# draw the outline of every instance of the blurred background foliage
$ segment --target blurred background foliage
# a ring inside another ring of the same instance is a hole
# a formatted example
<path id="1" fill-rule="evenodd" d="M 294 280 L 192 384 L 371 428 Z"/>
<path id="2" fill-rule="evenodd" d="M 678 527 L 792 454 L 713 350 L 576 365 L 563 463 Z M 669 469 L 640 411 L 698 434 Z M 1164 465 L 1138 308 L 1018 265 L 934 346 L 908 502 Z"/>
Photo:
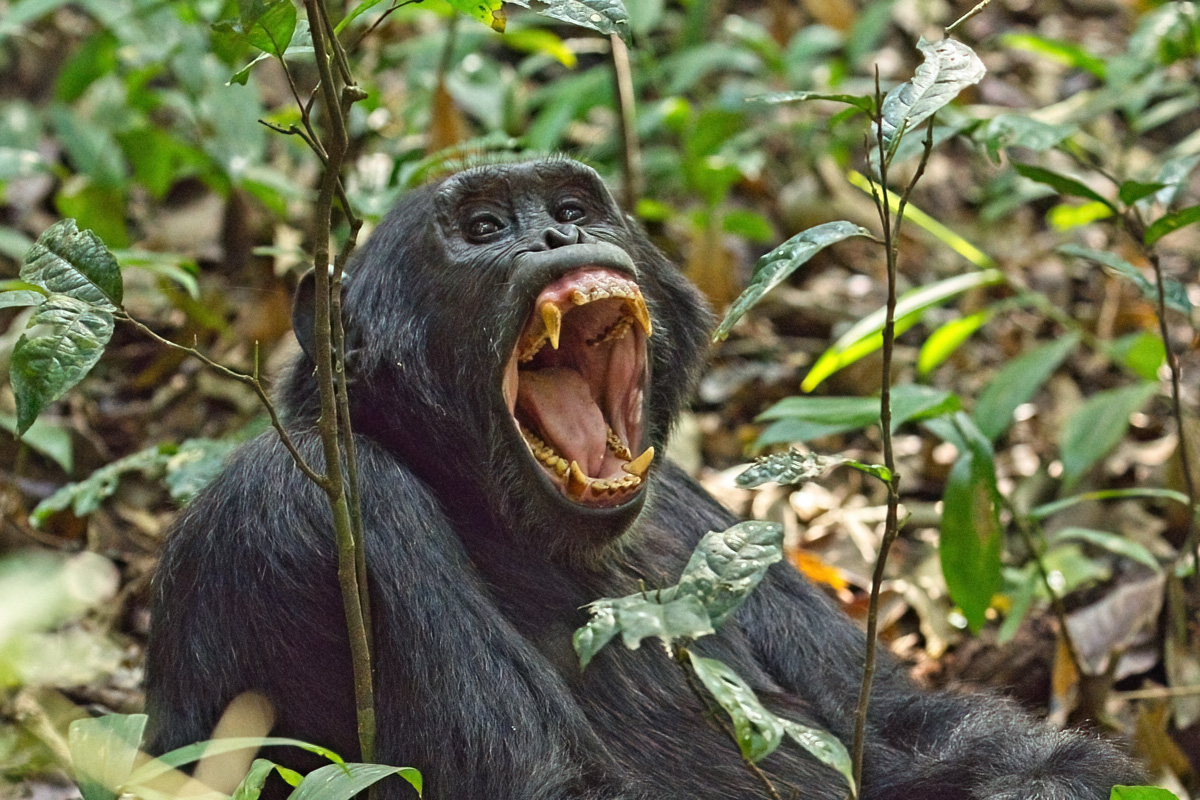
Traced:
<path id="1" fill-rule="evenodd" d="M 1199 306 L 1200 230 L 1186 215 L 1149 249 L 1136 225 L 1200 203 L 1200 11 L 1195 3 L 1146 0 L 997 0 L 956 33 L 983 57 L 989 76 L 936 117 L 935 150 L 916 193 L 901 257 L 901 290 L 915 292 L 898 344 L 894 381 L 939 399 L 938 413 L 966 409 L 991 443 L 1001 544 L 977 625 L 949 598 L 938 546 L 947 485 L 963 440 L 950 426 L 906 424 L 896 434 L 907 523 L 889 565 L 880 625 L 889 644 L 927 684 L 992 684 L 1063 724 L 1081 708 L 1129 741 L 1164 787 L 1195 797 L 1200 759 L 1200 624 L 1186 543 L 1195 522 L 1176 497 L 1187 493 L 1154 299 L 1152 255 L 1169 283 L 1168 329 L 1185 378 L 1180 388 L 1193 475 L 1200 475 Z M 820 100 L 781 105 L 754 99 L 782 91 L 864 96 L 907 79 L 921 60 L 914 44 L 966 12 L 970 4 L 931 0 L 635 0 L 628 3 L 636 147 L 623 138 L 610 39 L 511 7 L 503 36 L 431 0 L 395 7 L 383 2 L 348 24 L 343 34 L 367 99 L 353 107 L 347 193 L 358 214 L 375 223 L 399 194 L 453 164 L 498 152 L 566 152 L 600 169 L 648 231 L 722 311 L 749 281 L 756 258 L 798 231 L 833 219 L 878 226 L 865 184 L 867 116 L 854 106 Z M 232 366 L 274 374 L 296 346 L 290 335 L 290 289 L 305 267 L 315 162 L 300 138 L 272 131 L 293 125 L 317 78 L 300 31 L 287 55 L 295 83 L 222 22 L 237 16 L 234 0 L 0 0 L 0 280 L 12 280 L 35 237 L 60 217 L 73 217 L 115 249 L 124 272 L 127 310 L 162 334 Z M 264 428 L 259 402 L 249 390 L 122 326 L 93 375 L 45 414 L 22 441 L 0 437 L 0 796 L 55 797 L 74 793 L 60 779 L 64 723 L 88 710 L 138 710 L 148 582 L 171 517 L 239 441 Z M 878 461 L 877 411 L 849 402 L 878 393 L 880 358 L 861 322 L 884 303 L 883 258 L 871 242 L 853 239 L 822 253 L 757 307 L 718 348 L 671 453 L 734 509 L 784 523 L 792 560 L 860 616 L 883 518 L 884 487 L 849 469 L 802 487 L 743 490 L 733 481 L 749 456 L 804 442 L 816 451 Z M 30 312 L 0 306 L 0 366 L 5 369 Z M 920 137 L 911 135 L 892 169 L 899 181 L 915 168 Z M 12 394 L 0 392 L 0 427 L 15 427 Z M 1064 618 L 1079 651 L 1072 659 L 1056 630 Z M 981 277 L 950 292 L 945 282 L 969 272 Z"/>

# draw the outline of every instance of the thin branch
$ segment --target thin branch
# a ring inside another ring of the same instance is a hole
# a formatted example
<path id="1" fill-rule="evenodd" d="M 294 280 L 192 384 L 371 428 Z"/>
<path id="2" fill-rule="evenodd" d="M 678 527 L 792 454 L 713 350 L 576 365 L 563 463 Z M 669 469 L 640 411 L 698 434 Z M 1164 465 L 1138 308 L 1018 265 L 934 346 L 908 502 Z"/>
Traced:
<path id="1" fill-rule="evenodd" d="M 312 469 L 300 453 L 278 416 L 275 406 L 257 375 L 257 366 L 255 375 L 246 374 L 230 368 L 211 359 L 197 348 L 179 344 L 162 336 L 138 320 L 121 311 L 116 316 L 134 326 L 141 332 L 167 347 L 186 353 L 202 362 L 207 367 L 227 377 L 242 383 L 253 389 L 270 416 L 272 425 L 277 432 L 282 443 L 292 457 L 296 465 L 306 477 L 323 489 L 327 489 L 328 479 Z"/>
<path id="2" fill-rule="evenodd" d="M 943 30 L 948 37 L 954 30 L 967 21 L 980 13 L 990 4 L 991 0 L 983 0 L 953 23 Z"/>
<path id="3" fill-rule="evenodd" d="M 1114 692 L 1112 696 L 1119 699 L 1126 700 L 1168 699 L 1178 697 L 1200 696 L 1200 685 L 1189 685 L 1180 687 L 1157 687 L 1145 689 Z"/>
<path id="4" fill-rule="evenodd" d="M 627 211 L 633 213 L 643 190 L 643 180 L 640 149 L 636 129 L 636 102 L 628 50 L 624 42 L 618 34 L 610 34 L 612 64 L 617 98 L 617 106 L 622 144 L 622 163 L 624 175 L 624 204 Z"/>

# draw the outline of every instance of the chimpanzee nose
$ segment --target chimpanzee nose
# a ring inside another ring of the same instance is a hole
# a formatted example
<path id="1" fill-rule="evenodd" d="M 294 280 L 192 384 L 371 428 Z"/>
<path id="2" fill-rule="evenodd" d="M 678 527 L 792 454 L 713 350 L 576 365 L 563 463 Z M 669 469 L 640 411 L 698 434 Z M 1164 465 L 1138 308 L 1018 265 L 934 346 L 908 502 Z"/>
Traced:
<path id="1" fill-rule="evenodd" d="M 577 244 L 583 241 L 582 231 L 575 224 L 566 223 L 549 227 L 543 232 L 543 239 L 549 248 L 555 248 Z"/>

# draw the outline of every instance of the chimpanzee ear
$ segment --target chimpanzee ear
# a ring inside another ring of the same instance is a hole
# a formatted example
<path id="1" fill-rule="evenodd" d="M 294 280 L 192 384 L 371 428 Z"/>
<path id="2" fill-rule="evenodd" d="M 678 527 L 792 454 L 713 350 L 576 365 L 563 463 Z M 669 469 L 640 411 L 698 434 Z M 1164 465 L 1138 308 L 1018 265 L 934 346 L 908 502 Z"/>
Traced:
<path id="1" fill-rule="evenodd" d="M 315 361 L 315 279 L 313 271 L 309 270 L 302 277 L 297 287 L 293 302 L 292 320 L 294 333 L 304 353 L 311 359 Z"/>

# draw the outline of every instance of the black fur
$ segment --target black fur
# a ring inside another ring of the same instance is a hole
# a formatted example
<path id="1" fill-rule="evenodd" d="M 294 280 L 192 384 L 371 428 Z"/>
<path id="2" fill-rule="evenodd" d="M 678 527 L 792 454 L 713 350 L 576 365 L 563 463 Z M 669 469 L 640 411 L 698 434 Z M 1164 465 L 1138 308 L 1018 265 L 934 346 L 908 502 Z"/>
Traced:
<path id="1" fill-rule="evenodd" d="M 375 640 L 375 682 L 379 715 L 378 761 L 422 770 L 427 798 L 726 798 L 764 796 L 761 781 L 746 768 L 733 743 L 706 718 L 677 665 L 652 641 L 635 652 L 610 644 L 581 674 L 570 635 L 588 617 L 581 607 L 595 599 L 674 583 L 700 535 L 736 521 L 685 474 L 660 460 L 652 469 L 648 492 L 618 509 L 585 509 L 565 500 L 528 456 L 497 388 L 505 365 L 541 287 L 563 271 L 551 262 L 519 257 L 579 242 L 609 242 L 629 253 L 653 317 L 645 442 L 662 450 L 672 418 L 685 401 L 701 364 L 710 319 L 696 293 L 619 211 L 594 173 L 569 161 L 481 167 L 406 196 L 356 258 L 345 296 Z M 301 476 L 272 432 L 244 448 L 224 473 L 182 516 L 167 544 L 156 581 L 147 693 L 155 752 L 207 738 L 225 705 L 242 692 L 257 689 L 275 705 L 277 733 L 313 741 L 352 757 L 357 753 L 349 660 L 329 512 L 321 492 Z M 1051 731 L 995 697 L 921 693 L 886 656 L 876 677 L 865 756 L 864 798 L 1106 799 L 1113 783 L 1138 782 L 1137 770 L 1109 745 L 1081 734 Z M 863 654 L 863 636 L 822 594 L 786 564 L 779 564 L 721 632 L 698 641 L 694 649 L 730 664 L 777 712 L 851 739 Z M 787 742 L 760 764 L 785 797 L 843 798 L 841 777 Z M 312 361 L 301 354 L 283 385 L 281 403 L 305 456 L 320 463 Z M 458 209 L 482 202 L 512 224 L 498 240 L 481 244 L 464 238 Z M 563 193 L 587 205 L 580 224 L 556 223 L 546 204 Z M 382 798 L 408 797 L 406 783 L 381 783 Z"/>

